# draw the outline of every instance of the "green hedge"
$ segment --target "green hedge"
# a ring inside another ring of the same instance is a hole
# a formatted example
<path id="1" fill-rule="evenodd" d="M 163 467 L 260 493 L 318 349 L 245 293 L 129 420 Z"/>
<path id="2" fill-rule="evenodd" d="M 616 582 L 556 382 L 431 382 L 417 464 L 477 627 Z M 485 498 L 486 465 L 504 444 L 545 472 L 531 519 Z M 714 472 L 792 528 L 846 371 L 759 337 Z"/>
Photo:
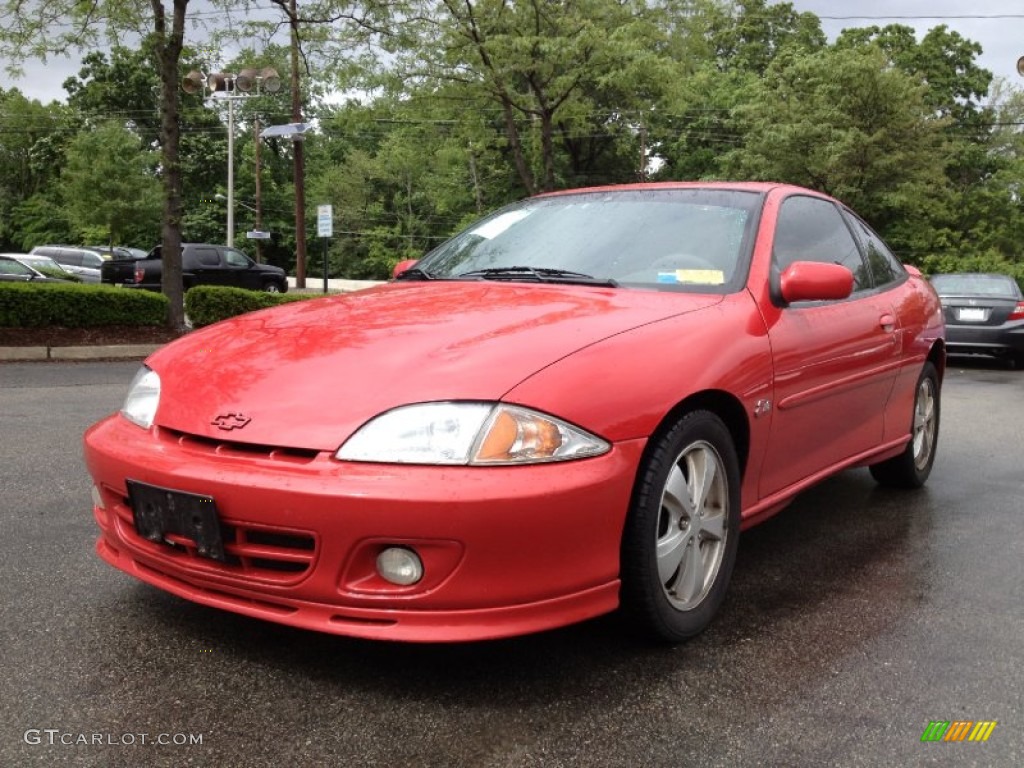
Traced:
<path id="1" fill-rule="evenodd" d="M 279 305 L 285 303 L 321 297 L 317 294 L 278 294 L 248 290 L 224 286 L 203 286 L 192 287 L 185 295 L 185 311 L 194 328 L 199 328 L 242 314 Z"/>
<path id="2" fill-rule="evenodd" d="M 126 326 L 160 326 L 167 322 L 168 301 L 162 294 L 94 285 L 43 283 L 0 283 L 0 327 L 36 327 L 59 326 L 65 327 Z"/>

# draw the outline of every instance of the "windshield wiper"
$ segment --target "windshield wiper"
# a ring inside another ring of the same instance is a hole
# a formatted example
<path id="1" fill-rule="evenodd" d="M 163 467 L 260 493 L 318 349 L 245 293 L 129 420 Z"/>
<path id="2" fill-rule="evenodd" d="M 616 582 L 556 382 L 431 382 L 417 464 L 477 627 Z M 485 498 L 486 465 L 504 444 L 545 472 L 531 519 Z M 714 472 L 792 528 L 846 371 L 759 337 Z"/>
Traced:
<path id="1" fill-rule="evenodd" d="M 612 287 L 617 287 L 618 283 L 612 278 L 599 278 L 582 273 L 566 270 L 551 268 L 523 266 L 510 266 L 475 270 L 451 276 L 456 279 L 471 278 L 497 280 L 531 280 L 537 282 L 594 285 Z"/>
<path id="2" fill-rule="evenodd" d="M 407 279 L 412 280 L 434 280 L 438 278 L 418 267 L 412 267 L 402 272 L 396 277 L 393 279 L 398 280 L 403 280 Z"/>

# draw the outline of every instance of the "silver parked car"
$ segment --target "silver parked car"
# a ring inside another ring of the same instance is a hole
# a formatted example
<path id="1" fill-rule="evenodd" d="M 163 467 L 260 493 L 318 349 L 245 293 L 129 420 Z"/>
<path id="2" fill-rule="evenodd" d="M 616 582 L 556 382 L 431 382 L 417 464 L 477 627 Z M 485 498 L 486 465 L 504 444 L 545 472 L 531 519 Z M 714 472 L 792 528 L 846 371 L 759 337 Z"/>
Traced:
<path id="1" fill-rule="evenodd" d="M 41 255 L 50 257 L 68 271 L 78 275 L 86 283 L 100 283 L 100 268 L 104 260 L 101 254 L 94 250 L 88 248 L 62 245 L 44 245 L 35 247 L 29 252 L 33 255 Z"/>
<path id="2" fill-rule="evenodd" d="M 51 278 L 67 280 L 73 282 L 78 282 L 80 279 L 52 259 L 51 257 L 37 254 L 3 254 L 12 257 L 18 261 Z"/>
<path id="3" fill-rule="evenodd" d="M 58 278 L 49 277 L 21 260 L 21 254 L 0 254 L 0 281 L 7 282 L 28 282 L 49 283 L 66 282 Z"/>

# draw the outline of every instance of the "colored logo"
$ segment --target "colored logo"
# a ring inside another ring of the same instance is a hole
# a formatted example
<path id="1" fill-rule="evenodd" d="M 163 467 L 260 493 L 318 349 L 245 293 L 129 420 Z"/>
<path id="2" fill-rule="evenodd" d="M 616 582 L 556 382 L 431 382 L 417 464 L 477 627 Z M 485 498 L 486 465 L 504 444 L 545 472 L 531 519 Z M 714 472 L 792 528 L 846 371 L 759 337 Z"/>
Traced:
<path id="1" fill-rule="evenodd" d="M 210 423 L 219 429 L 229 431 L 245 427 L 251 420 L 251 418 L 241 413 L 235 413 L 231 413 L 221 414 L 215 417 Z"/>
<path id="2" fill-rule="evenodd" d="M 921 742 L 959 742 L 966 741 L 983 742 L 988 740 L 997 724 L 997 721 L 930 721 L 921 737 Z"/>

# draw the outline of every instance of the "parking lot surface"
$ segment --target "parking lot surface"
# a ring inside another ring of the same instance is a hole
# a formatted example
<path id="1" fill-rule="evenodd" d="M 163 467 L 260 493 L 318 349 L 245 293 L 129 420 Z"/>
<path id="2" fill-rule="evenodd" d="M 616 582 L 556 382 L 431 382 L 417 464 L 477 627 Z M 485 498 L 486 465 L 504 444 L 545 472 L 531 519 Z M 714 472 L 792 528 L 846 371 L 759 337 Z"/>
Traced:
<path id="1" fill-rule="evenodd" d="M 119 407 L 136 363 L 0 363 L 0 539 L 1 765 L 174 766 L 735 766 L 1024 765 L 1024 373 L 953 358 L 945 382 L 938 458 L 930 482 L 921 493 L 879 489 L 864 469 L 851 470 L 809 491 L 774 519 L 743 534 L 730 594 L 709 632 L 674 649 L 639 643 L 614 615 L 540 636 L 446 647 L 365 642 L 289 629 L 192 604 L 143 585 L 102 563 L 93 551 L 95 528 L 79 439 L 85 427 Z M 986 741 L 921 741 L 930 722 L 995 722 Z"/>

